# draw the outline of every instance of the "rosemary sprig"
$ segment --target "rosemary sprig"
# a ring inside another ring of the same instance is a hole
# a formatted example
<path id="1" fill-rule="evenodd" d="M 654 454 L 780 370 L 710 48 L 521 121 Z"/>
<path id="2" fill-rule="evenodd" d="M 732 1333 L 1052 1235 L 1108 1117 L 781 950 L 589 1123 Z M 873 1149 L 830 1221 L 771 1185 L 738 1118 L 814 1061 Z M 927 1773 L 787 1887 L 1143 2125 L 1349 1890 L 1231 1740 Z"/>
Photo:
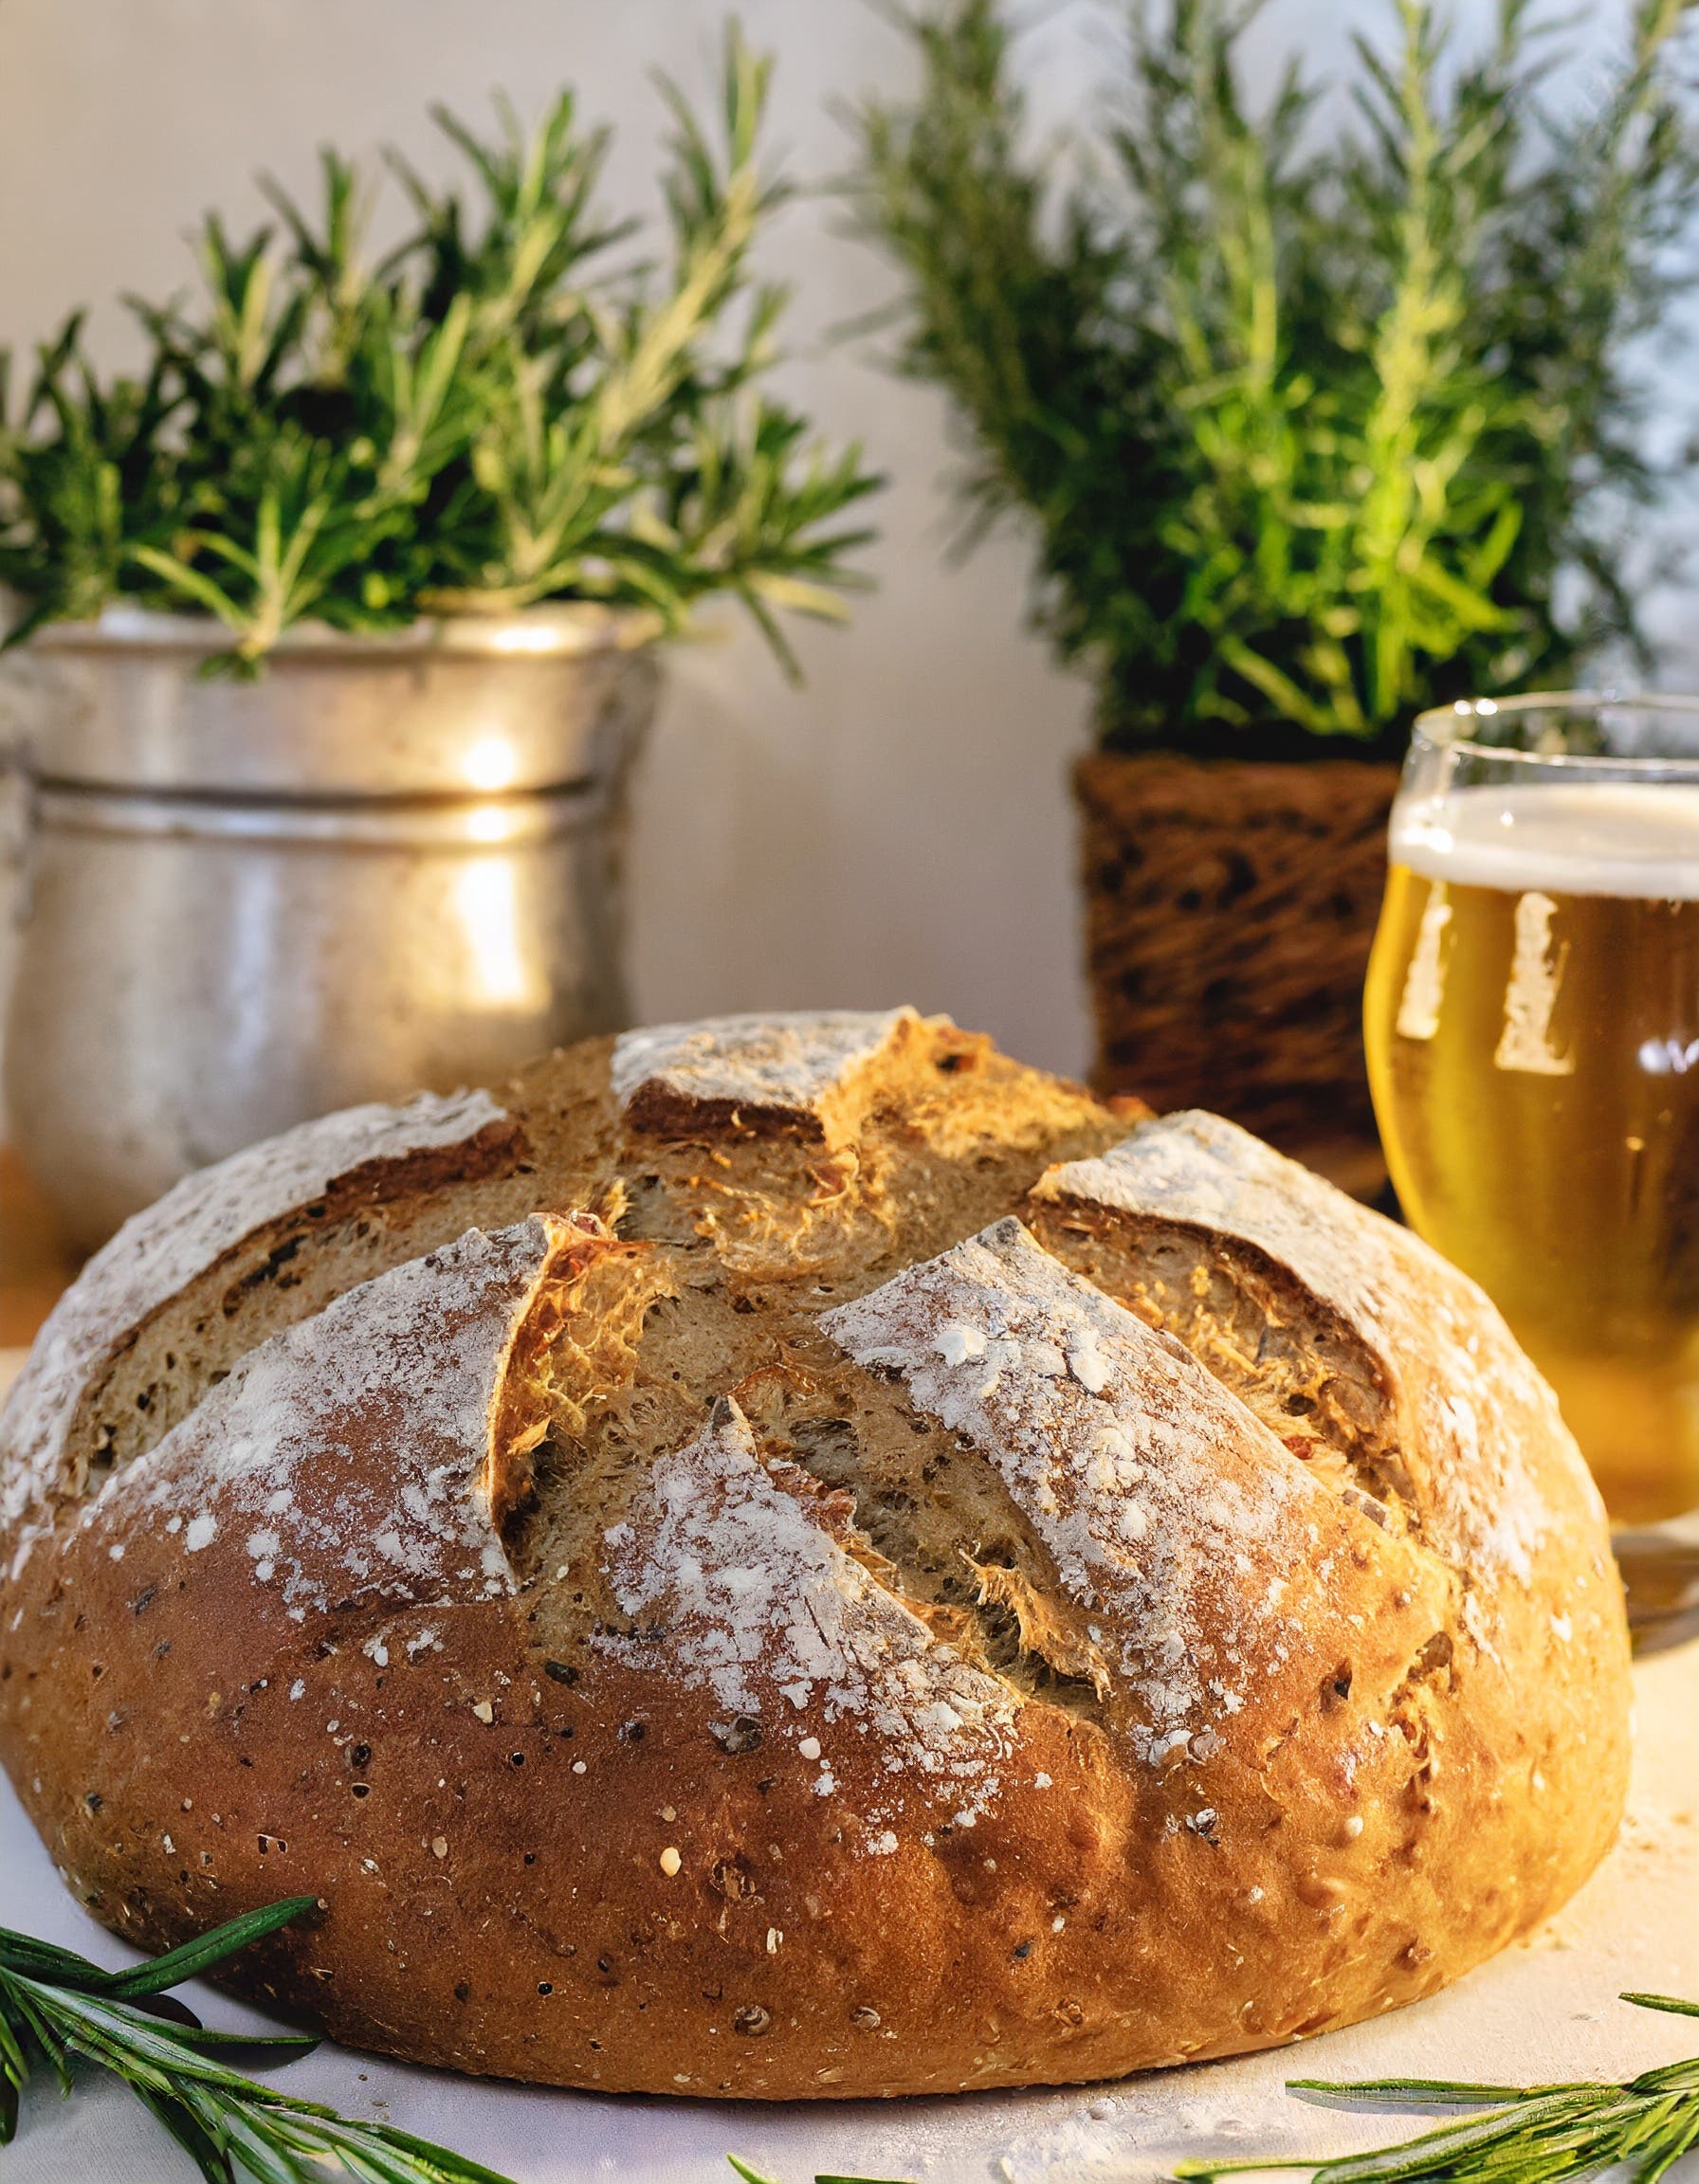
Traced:
<path id="1" fill-rule="evenodd" d="M 1172 2175 L 1200 2184 L 1238 2174 L 1296 2170 L 1311 2171 L 1311 2184 L 1563 2184 L 1624 2164 L 1628 2184 L 1656 2184 L 1675 2161 L 1699 2145 L 1699 2057 L 1647 2070 L 1623 2084 L 1582 2083 L 1526 2087 L 1401 2078 L 1340 2083 L 1311 2080 L 1288 2081 L 1288 2089 L 1336 2105 L 1392 2103 L 1419 2108 L 1485 2107 L 1483 2114 L 1447 2124 L 1398 2144 L 1336 2159 L 1181 2161 Z M 1699 2018 L 1699 2003 L 1652 1993 L 1627 1993 L 1619 1998 L 1640 2007 Z M 727 2158 L 742 2184 L 774 2184 L 737 2156 Z M 821 2175 L 813 2184 L 893 2184 L 893 2180 Z"/>
<path id="2" fill-rule="evenodd" d="M 232 2184 L 241 2175 L 264 2184 L 320 2184 L 339 2175 L 355 2184 L 511 2184 L 495 2171 L 386 2124 L 346 2120 L 331 2108 L 265 2085 L 228 2066 L 214 2051 L 230 2048 L 291 2061 L 318 2044 L 310 2038 L 211 2031 L 163 1990 L 208 1970 L 313 1907 L 315 1899 L 298 1896 L 239 1918 L 147 1962 L 116 1974 L 35 1938 L 0 1928 L 0 2144 L 10 2143 L 16 2130 L 20 2093 L 37 2063 L 45 2063 L 69 2094 L 75 2059 L 96 2062 L 121 2079 L 193 2159 L 209 2184 Z"/>
<path id="3" fill-rule="evenodd" d="M 1631 2184 L 1654 2184 L 1677 2159 L 1699 2144 L 1699 2057 L 1647 2070 L 1622 2084 L 1581 2083 L 1525 2087 L 1398 2078 L 1355 2082 L 1288 2081 L 1288 2090 L 1338 2104 L 1395 2103 L 1414 2107 L 1484 2107 L 1484 2113 L 1434 2129 L 1400 2144 L 1330 2160 L 1181 2161 L 1173 2172 L 1178 2178 L 1210 2180 L 1238 2173 L 1305 2168 L 1316 2184 L 1562 2184 L 1624 2163 Z M 1699 2017 L 1699 2003 L 1633 1992 L 1619 1998 L 1643 2008 Z"/>

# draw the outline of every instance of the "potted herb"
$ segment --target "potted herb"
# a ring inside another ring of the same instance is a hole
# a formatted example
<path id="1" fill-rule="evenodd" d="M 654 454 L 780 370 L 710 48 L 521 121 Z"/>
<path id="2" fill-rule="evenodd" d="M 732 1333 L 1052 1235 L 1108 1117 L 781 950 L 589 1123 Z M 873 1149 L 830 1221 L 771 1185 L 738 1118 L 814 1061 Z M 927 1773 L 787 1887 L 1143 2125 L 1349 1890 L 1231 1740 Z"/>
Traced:
<path id="1" fill-rule="evenodd" d="M 911 103 L 868 103 L 858 113 L 866 223 L 904 271 L 898 365 L 954 398 L 976 522 L 1024 510 L 1036 535 L 1038 618 L 1062 657 L 1095 675 L 1097 750 L 1077 766 L 1101 1083 L 1175 1105 L 1200 1100 L 1359 1175 L 1373 1136 L 1359 1035 L 1360 991 L 1383 873 L 1383 828 L 1408 725 L 1420 707 L 1536 684 L 1562 686 L 1601 646 L 1645 649 L 1625 569 L 1633 520 L 1653 491 L 1624 347 L 1653 325 L 1685 269 L 1672 255 L 1699 172 L 1672 66 L 1683 0 L 1634 0 L 1615 76 L 1565 118 L 1545 88 L 1559 48 L 1509 0 L 1489 52 L 1452 53 L 1430 0 L 1396 0 L 1389 46 L 1358 37 L 1351 105 L 1338 121 L 1293 64 L 1265 100 L 1247 101 L 1240 41 L 1251 11 L 1205 0 L 1131 10 L 1128 75 L 1092 153 L 1030 146 L 1015 56 L 995 0 L 953 0 L 909 19 L 923 75 Z"/>
<path id="2" fill-rule="evenodd" d="M 721 129 L 705 130 L 673 90 L 667 244 L 646 259 L 596 200 L 608 132 L 584 126 L 569 93 L 527 134 L 505 108 L 493 141 L 436 116 L 468 165 L 471 189 L 437 189 L 393 156 L 412 224 L 392 250 L 367 251 L 368 178 L 327 151 L 316 214 L 270 189 L 280 226 L 238 243 L 213 216 L 200 233 L 201 293 L 192 302 L 132 303 L 149 350 L 138 375 L 106 377 L 87 359 L 80 317 L 41 353 L 29 390 L 0 410 L 0 578 L 17 600 L 1 695 L 32 784 L 31 872 L 8 1049 L 11 1126 L 76 1240 L 90 1244 L 189 1168 L 310 1114 L 368 1097 L 498 1076 L 526 1054 L 624 1020 L 617 879 L 626 774 L 655 697 L 654 646 L 716 593 L 740 598 L 793 672 L 782 616 L 840 613 L 862 531 L 846 515 L 875 484 L 855 449 L 827 454 L 764 386 L 784 294 L 754 278 L 750 249 L 784 188 L 761 173 L 757 140 L 770 67 L 728 35 Z"/>

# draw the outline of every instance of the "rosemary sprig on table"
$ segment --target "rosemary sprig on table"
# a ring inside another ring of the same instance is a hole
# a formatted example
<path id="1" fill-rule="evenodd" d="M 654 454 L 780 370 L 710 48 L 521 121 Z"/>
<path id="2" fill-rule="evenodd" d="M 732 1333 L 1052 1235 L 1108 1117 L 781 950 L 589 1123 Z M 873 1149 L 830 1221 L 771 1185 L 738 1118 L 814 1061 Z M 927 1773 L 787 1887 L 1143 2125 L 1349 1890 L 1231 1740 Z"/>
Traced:
<path id="1" fill-rule="evenodd" d="M 1630 2184 L 1655 2184 L 1677 2159 L 1699 2145 L 1699 2057 L 1647 2070 L 1622 2084 L 1583 2083 L 1525 2087 L 1398 2078 L 1354 2082 L 1288 2081 L 1288 2090 L 1338 2104 L 1391 2103 L 1413 2107 L 1482 2107 L 1486 2112 L 1438 2127 L 1402 2143 L 1336 2159 L 1243 2159 L 1226 2162 L 1182 2161 L 1172 2175 L 1200 2184 L 1238 2174 L 1306 2169 L 1313 2184 L 1563 2184 L 1623 2164 Z M 1699 2003 L 1655 1994 L 1629 1993 L 1619 1998 L 1645 2008 L 1699 2018 Z M 745 2184 L 773 2184 L 735 2156 L 730 2164 Z M 881 2184 L 881 2180 L 819 2175 L 813 2184 Z"/>
<path id="2" fill-rule="evenodd" d="M 1288 2088 L 1333 2103 L 1394 2103 L 1414 2107 L 1483 2107 L 1486 2112 L 1434 2129 L 1401 2144 L 1332 2160 L 1184 2162 L 1174 2173 L 1184 2179 L 1210 2180 L 1235 2173 L 1299 2168 L 1311 2171 L 1316 2184 L 1561 2184 L 1624 2163 L 1633 2184 L 1654 2184 L 1679 2157 L 1699 2145 L 1699 2057 L 1647 2070 L 1622 2084 L 1584 2083 L 1526 2087 L 1396 2078 L 1342 2084 L 1312 2080 L 1289 2081 Z M 1699 2004 L 1662 1995 L 1630 1993 L 1619 1998 L 1644 2008 L 1699 2017 Z"/>
<path id="3" fill-rule="evenodd" d="M 0 2145 L 15 2135 L 20 2093 L 37 2062 L 46 2063 L 69 2094 L 75 2060 L 94 2061 L 121 2079 L 192 2157 L 209 2184 L 234 2184 L 239 2175 L 265 2184 L 320 2184 L 339 2175 L 357 2184 L 511 2184 L 495 2171 L 388 2125 L 344 2120 L 332 2109 L 260 2084 L 217 2058 L 216 2049 L 260 2050 L 278 2060 L 293 2060 L 318 2043 L 300 2036 L 266 2037 L 205 2029 L 190 2011 L 162 1991 L 210 1968 L 314 1906 L 314 1898 L 299 1896 L 250 1913 L 148 1962 L 114 1974 L 49 1943 L 0 1927 Z"/>

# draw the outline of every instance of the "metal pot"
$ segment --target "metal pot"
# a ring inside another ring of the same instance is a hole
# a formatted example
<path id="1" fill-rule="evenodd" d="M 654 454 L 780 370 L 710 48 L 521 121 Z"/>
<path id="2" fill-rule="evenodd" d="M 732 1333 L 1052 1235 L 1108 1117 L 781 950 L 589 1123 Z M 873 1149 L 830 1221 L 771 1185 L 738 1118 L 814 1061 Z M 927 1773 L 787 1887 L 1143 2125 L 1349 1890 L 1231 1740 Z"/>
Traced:
<path id="1" fill-rule="evenodd" d="M 22 810 L 19 943 L 6 1042 L 6 1096 L 12 1139 L 77 1246 L 90 1247 L 188 1171 L 301 1119 L 356 1101 L 498 1078 L 530 1054 L 628 1021 L 620 889 L 627 775 L 653 709 L 659 672 L 647 618 L 579 609 L 430 624 L 380 639 L 293 630 L 252 684 L 197 675 L 219 632 L 197 620 L 111 610 L 96 625 L 48 627 L 0 669 L 0 745 L 10 741 Z"/>

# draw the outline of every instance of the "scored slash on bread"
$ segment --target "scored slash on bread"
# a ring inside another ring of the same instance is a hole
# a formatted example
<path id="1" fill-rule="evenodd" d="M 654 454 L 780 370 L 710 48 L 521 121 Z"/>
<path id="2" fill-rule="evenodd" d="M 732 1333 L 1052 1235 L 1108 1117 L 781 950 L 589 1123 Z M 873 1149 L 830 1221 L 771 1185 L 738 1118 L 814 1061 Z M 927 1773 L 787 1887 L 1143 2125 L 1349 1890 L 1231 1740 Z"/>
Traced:
<path id="1" fill-rule="evenodd" d="M 340 1112 L 245 1151 L 182 1182 L 132 1220 L 95 1256 L 48 1319 L 0 1417 L 7 1457 L 0 1518 L 9 1526 L 61 1492 L 81 1490 L 89 1470 L 117 1447 L 117 1461 L 134 1451 L 137 1401 L 146 1416 L 148 1390 L 123 1390 L 109 1419 L 90 1420 L 109 1377 L 159 1315 L 190 1285 L 219 1270 L 231 1291 L 337 1230 L 352 1211 L 427 1192 L 442 1182 L 511 1169 L 522 1156 L 524 1142 L 514 1121 L 485 1092 L 423 1094 L 399 1106 L 371 1104 Z"/>
<path id="2" fill-rule="evenodd" d="M 799 1748 L 813 1724 L 880 1741 L 883 1778 L 858 1807 L 873 1854 L 888 1855 L 899 1844 L 886 1823 L 914 1807 L 911 1781 L 926 1795 L 942 1788 L 960 1825 L 996 1796 L 1016 1702 L 1005 1684 L 965 1664 L 831 1536 L 800 1495 L 771 1472 L 759 1460 L 748 1422 L 735 1403 L 722 1397 L 699 1436 L 657 1464 L 623 1520 L 606 1532 L 603 1568 L 630 1633 L 597 1635 L 596 1647 L 640 1669 L 707 1688 L 724 1716 L 768 1726 L 770 1760 L 778 1756 L 778 1737 Z M 805 1761 L 818 1768 L 812 1787 L 823 1797 L 837 1789 L 829 1756 L 815 1737 Z"/>
<path id="3" fill-rule="evenodd" d="M 854 1093 L 868 1065 L 923 1028 L 917 1010 L 905 1008 L 881 1012 L 836 1011 L 808 1014 L 723 1017 L 694 1025 L 667 1026 L 623 1034 L 615 1043 L 611 1065 L 612 1084 L 629 1128 L 663 1134 L 734 1119 L 755 1129 L 793 1128 L 821 1142 L 839 1140 L 854 1122 Z"/>
<path id="4" fill-rule="evenodd" d="M 1428 1993 L 1563 1902 L 1611 1840 L 1626 1770 L 1626 1637 L 1602 1513 L 1548 1394 L 1479 1293 L 1411 1239 L 1215 1118 L 1129 1119 L 942 1021 L 904 1011 L 680 1026 L 570 1049 L 488 1094 L 319 1126 L 190 1181 L 73 1289 L 0 1429 L 10 1607 L 0 1633 L 0 1742 L 18 1791 L 73 1887 L 117 1931 L 155 1947 L 281 1893 L 313 1893 L 323 1912 L 243 1956 L 230 1976 L 340 2038 L 416 2059 L 573 2085 L 785 2098 L 1082 2080 L 1295 2038 Z"/>
<path id="5" fill-rule="evenodd" d="M 1257 1735 L 1276 1733 L 1283 1696 L 1268 1675 L 1280 1636 L 1317 1659 L 1317 1677 L 1356 1642 L 1346 1616 L 1357 1592 L 1343 1578 L 1313 1604 L 1300 1629 L 1278 1612 L 1293 1569 L 1312 1560 L 1332 1580 L 1361 1522 L 1187 1353 L 1045 1253 L 1012 1217 L 823 1319 L 823 1327 L 859 1364 L 901 1377 L 916 1405 L 992 1460 L 1050 1554 L 1062 1590 L 1087 1617 L 1087 1643 L 1106 1702 L 1126 1684 L 1133 1703 L 1115 1703 L 1118 1726 L 1152 1763 L 1183 1750 L 1207 1760 L 1233 1715 Z M 1423 1592 L 1417 1571 L 1404 1569 L 1401 1589 Z"/>
<path id="6" fill-rule="evenodd" d="M 1206 1290 L 1219 1281 L 1250 1296 L 1263 1342 L 1284 1331 L 1272 1293 L 1282 1291 L 1286 1323 L 1302 1335 L 1306 1385 L 1325 1388 L 1335 1440 L 1373 1485 L 1386 1485 L 1385 1463 L 1397 1464 L 1403 1502 L 1419 1504 L 1425 1537 L 1462 1562 L 1500 1563 L 1525 1578 L 1546 1518 L 1525 1451 L 1561 1430 L 1554 1397 L 1482 1292 L 1409 1230 L 1382 1219 L 1228 1120 L 1190 1110 L 1144 1123 L 1104 1156 L 1056 1166 L 1037 1181 L 1032 1199 L 1066 1227 L 1069 1210 L 1094 1210 L 1148 1254 L 1160 1240 L 1193 1239 L 1187 1297 L 1168 1297 L 1173 1332 L 1198 1346 L 1230 1385 L 1249 1385 L 1268 1358 L 1236 1357 L 1215 1314 L 1189 1278 L 1212 1255 Z"/>
<path id="7" fill-rule="evenodd" d="M 215 1539 L 239 1540 L 254 1580 L 297 1625 L 330 1612 L 476 1600 L 514 1592 L 498 1514 L 524 1495 L 510 1476 L 526 1459 L 498 1429 L 528 1320 L 548 1284 L 599 1239 L 573 1224 L 536 1218 L 490 1236 L 477 1231 L 367 1283 L 251 1353 L 192 1412 L 82 1510 L 80 1524 L 140 1592 L 148 1583 L 193 1584 Z"/>

